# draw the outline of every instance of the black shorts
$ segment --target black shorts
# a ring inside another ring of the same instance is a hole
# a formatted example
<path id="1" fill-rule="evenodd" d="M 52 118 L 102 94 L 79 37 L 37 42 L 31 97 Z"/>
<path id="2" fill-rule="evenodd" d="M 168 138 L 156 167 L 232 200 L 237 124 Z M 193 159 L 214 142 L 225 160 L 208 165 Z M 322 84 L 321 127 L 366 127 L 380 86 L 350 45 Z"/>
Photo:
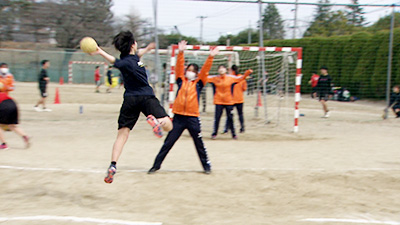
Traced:
<path id="1" fill-rule="evenodd" d="M 127 127 L 132 130 L 138 119 L 141 111 L 147 118 L 148 115 L 152 115 L 156 118 L 162 118 L 168 116 L 164 109 L 161 105 L 158 99 L 154 96 L 125 96 L 124 100 L 120 110 L 120 114 L 118 120 L 118 129 L 125 127 Z"/>
<path id="2" fill-rule="evenodd" d="M 44 87 L 41 87 L 39 88 L 40 92 L 40 96 L 44 98 L 48 97 L 47 90 L 46 89 L 48 88 Z"/>
<path id="3" fill-rule="evenodd" d="M 329 99 L 329 94 L 330 96 L 329 92 L 320 92 L 318 93 L 319 99 L 319 101 L 324 100 L 324 101 L 328 101 Z"/>
<path id="4" fill-rule="evenodd" d="M 8 100 L 4 100 L 4 101 L 0 103 L 0 124 L 18 124 L 18 111 L 16 103 L 13 100 L 9 99 Z"/>

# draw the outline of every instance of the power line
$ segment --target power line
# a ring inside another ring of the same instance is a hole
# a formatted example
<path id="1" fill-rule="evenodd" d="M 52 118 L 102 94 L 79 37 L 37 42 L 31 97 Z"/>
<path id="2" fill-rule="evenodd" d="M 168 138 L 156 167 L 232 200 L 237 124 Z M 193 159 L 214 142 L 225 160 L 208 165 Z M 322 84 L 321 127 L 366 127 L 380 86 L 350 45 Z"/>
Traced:
<path id="1" fill-rule="evenodd" d="M 218 12 L 214 13 L 210 15 L 207 16 L 209 17 L 217 17 L 228 14 L 229 13 L 234 9 L 235 9 L 242 4 L 236 4 L 234 5 L 233 6 L 222 10 Z"/>
<path id="2" fill-rule="evenodd" d="M 299 5 L 303 5 L 330 6 L 355 6 L 374 7 L 399 7 L 400 5 L 396 4 L 353 4 L 335 3 L 297 3 Z M 292 4 L 290 5 L 297 4 L 293 2 L 276 2 L 260 0 L 212 0 L 190 0 L 193 1 L 201 1 L 218 2 L 222 2 L 241 3 L 258 3 L 277 4 Z"/>

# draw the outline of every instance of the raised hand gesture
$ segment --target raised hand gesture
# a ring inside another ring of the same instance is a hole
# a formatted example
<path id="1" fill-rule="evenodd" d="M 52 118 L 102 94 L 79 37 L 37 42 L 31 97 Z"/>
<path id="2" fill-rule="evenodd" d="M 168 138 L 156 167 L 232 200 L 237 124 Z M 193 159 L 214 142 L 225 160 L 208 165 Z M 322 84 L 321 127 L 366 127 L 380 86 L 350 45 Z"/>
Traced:
<path id="1" fill-rule="evenodd" d="M 210 56 L 211 56 L 213 57 L 219 53 L 219 49 L 218 46 L 216 47 L 210 51 Z"/>
<path id="2" fill-rule="evenodd" d="M 178 43 L 178 48 L 180 52 L 182 52 L 186 49 L 187 43 L 187 41 L 185 40 L 183 40 Z"/>

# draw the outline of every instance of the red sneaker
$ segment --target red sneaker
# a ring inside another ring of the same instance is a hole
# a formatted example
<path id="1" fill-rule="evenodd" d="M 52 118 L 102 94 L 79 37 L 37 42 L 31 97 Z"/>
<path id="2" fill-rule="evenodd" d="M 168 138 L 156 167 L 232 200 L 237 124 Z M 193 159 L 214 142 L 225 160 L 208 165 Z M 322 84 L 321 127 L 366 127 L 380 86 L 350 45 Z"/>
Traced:
<path id="1" fill-rule="evenodd" d="M 0 150 L 8 150 L 9 149 L 7 145 L 7 144 L 4 143 L 0 145 Z"/>
<path id="2" fill-rule="evenodd" d="M 158 137 L 161 138 L 163 136 L 162 127 L 161 129 L 162 125 L 159 122 L 153 115 L 149 115 L 147 118 L 147 122 L 152 126 L 154 134 Z"/>
<path id="3" fill-rule="evenodd" d="M 105 183 L 111 183 L 113 182 L 113 178 L 116 172 L 116 167 L 115 167 L 112 165 L 111 164 L 107 171 L 107 175 L 104 179 Z"/>

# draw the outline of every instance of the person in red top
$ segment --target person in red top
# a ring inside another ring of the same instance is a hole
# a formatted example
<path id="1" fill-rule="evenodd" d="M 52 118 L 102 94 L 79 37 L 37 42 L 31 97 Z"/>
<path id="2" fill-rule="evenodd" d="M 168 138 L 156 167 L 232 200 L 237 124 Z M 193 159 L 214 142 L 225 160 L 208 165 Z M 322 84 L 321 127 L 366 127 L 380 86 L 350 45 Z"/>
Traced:
<path id="1" fill-rule="evenodd" d="M 0 81 L 0 123 L 1 127 L 8 127 L 9 130 L 13 131 L 22 137 L 26 145 L 26 147 L 29 147 L 29 137 L 25 134 L 23 130 L 17 126 L 18 122 L 18 109 L 16 104 L 11 97 L 8 96 L 7 92 L 4 91 L 8 89 L 8 88 L 5 84 Z M 4 135 L 3 131 L 4 130 L 0 129 L 0 150 L 4 150 L 8 149 Z"/>
<path id="2" fill-rule="evenodd" d="M 99 66 L 96 66 L 95 68 L 94 81 L 95 79 L 96 88 L 95 92 L 98 93 L 99 93 L 99 88 L 101 84 L 100 78 L 101 78 Z"/>
<path id="3" fill-rule="evenodd" d="M 5 63 L 1 63 L 0 66 L 0 82 L 2 82 L 4 86 L 2 89 L 4 89 L 0 92 L 4 92 L 9 93 L 9 92 L 14 90 L 14 78 L 12 74 L 9 71 L 8 65 Z"/>
<path id="4" fill-rule="evenodd" d="M 190 64 L 185 68 L 184 50 L 186 49 L 187 41 L 181 41 L 178 45 L 179 52 L 175 68 L 176 80 L 178 87 L 177 95 L 172 108 L 174 114 L 173 123 L 173 129 L 168 134 L 161 149 L 155 159 L 153 166 L 148 172 L 150 174 L 155 172 L 160 169 L 163 161 L 168 153 L 185 129 L 187 128 L 193 140 L 202 165 L 205 173 L 208 174 L 211 172 L 211 165 L 202 139 L 199 106 L 199 98 L 201 91 L 206 84 L 208 73 L 211 68 L 214 57 L 219 51 L 217 47 L 211 50 L 208 58 L 205 62 L 200 72 L 198 64 Z"/>
<path id="5" fill-rule="evenodd" d="M 233 97 L 233 89 L 234 85 L 246 79 L 252 72 L 252 70 L 247 70 L 244 76 L 239 77 L 231 75 L 227 75 L 227 69 L 225 65 L 219 65 L 218 70 L 219 75 L 215 76 L 209 76 L 208 82 L 212 84 L 214 92 L 215 115 L 213 132 L 211 137 L 214 141 L 216 138 L 218 131 L 220 119 L 222 115 L 223 110 L 225 109 L 227 114 L 228 120 L 228 127 L 232 132 L 232 138 L 237 139 L 234 126 L 231 112 L 234 104 Z"/>
<path id="6" fill-rule="evenodd" d="M 320 76 L 318 74 L 314 73 L 313 73 L 310 79 L 309 84 L 311 85 L 312 89 L 311 97 L 314 98 L 318 97 L 317 96 L 317 92 L 318 92 L 317 88 L 318 82 Z"/>
<path id="7" fill-rule="evenodd" d="M 240 125 L 240 133 L 242 133 L 245 131 L 244 124 L 243 107 L 244 99 L 243 92 L 247 90 L 247 84 L 246 80 L 242 80 L 242 81 L 238 83 L 234 86 L 233 93 L 233 101 L 234 103 L 233 108 L 237 109 Z M 239 69 L 236 65 L 232 65 L 231 69 L 230 70 L 230 74 L 235 76 L 240 77 L 243 75 L 239 74 Z M 228 120 L 227 118 L 225 125 L 225 130 L 224 128 L 223 134 L 227 133 L 228 131 Z"/>

